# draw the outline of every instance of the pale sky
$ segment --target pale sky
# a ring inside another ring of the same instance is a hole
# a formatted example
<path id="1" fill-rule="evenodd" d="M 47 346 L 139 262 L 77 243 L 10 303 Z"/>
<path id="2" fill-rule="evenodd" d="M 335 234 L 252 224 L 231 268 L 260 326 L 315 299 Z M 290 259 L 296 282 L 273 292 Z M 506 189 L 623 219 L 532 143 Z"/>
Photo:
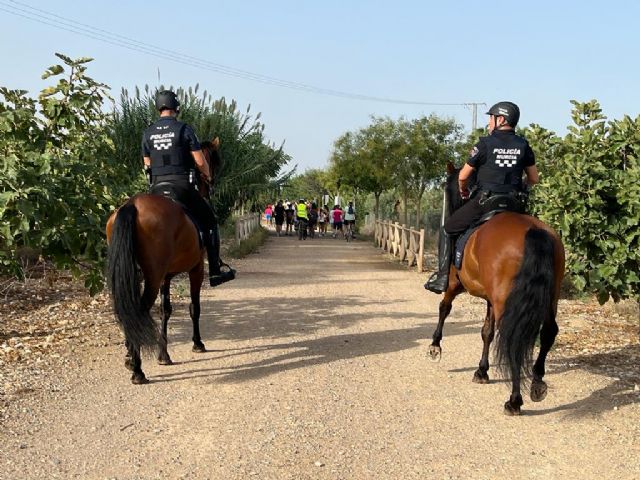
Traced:
<path id="1" fill-rule="evenodd" d="M 50 65 L 58 62 L 54 52 L 95 58 L 88 75 L 111 86 L 116 99 L 122 87 L 157 86 L 159 69 L 162 84 L 187 87 L 197 83 L 215 96 L 236 99 L 242 109 L 250 104 L 254 113 L 261 112 L 269 140 L 284 144 L 299 170 L 327 166 L 333 142 L 342 133 L 368 125 L 370 115 L 410 118 L 431 113 L 452 117 L 470 129 L 471 110 L 461 105 L 439 106 L 397 104 L 322 94 L 264 83 L 219 72 L 230 69 L 354 95 L 438 103 L 486 102 L 479 109 L 478 123 L 487 123 L 483 112 L 496 101 L 509 100 L 520 104 L 522 126 L 534 122 L 563 134 L 570 121 L 570 100 L 599 100 L 607 117 L 616 118 L 639 115 L 640 1 L 538 1 L 534 2 L 424 1 L 245 1 L 72 1 L 0 0 L 0 50 L 3 60 L 0 70 L 0 86 L 29 90 L 34 96 L 47 84 L 39 76 Z M 92 38 L 112 34 L 124 37 L 129 49 Z M 132 48 L 138 41 L 161 50 L 153 55 Z M 185 65 L 169 59 L 176 53 L 194 65 Z M 80 35 L 56 27 L 89 29 Z"/>

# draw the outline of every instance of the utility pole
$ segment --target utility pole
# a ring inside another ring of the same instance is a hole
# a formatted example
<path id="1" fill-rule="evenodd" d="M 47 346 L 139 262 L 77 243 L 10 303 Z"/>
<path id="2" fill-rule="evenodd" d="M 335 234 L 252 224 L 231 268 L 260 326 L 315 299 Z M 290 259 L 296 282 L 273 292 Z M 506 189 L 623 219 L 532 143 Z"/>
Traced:
<path id="1" fill-rule="evenodd" d="M 469 107 L 469 105 L 472 109 L 472 132 L 476 130 L 477 128 L 477 109 L 478 105 L 486 105 L 486 103 L 482 102 L 470 102 L 463 105 Z"/>

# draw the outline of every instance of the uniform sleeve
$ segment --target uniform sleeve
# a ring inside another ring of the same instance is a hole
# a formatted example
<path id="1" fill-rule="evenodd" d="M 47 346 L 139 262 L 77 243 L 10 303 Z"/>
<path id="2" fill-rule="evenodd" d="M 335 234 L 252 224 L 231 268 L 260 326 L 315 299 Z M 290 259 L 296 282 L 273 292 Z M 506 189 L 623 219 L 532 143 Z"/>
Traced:
<path id="1" fill-rule="evenodd" d="M 486 145 L 482 138 L 475 145 L 472 149 L 470 153 L 470 158 L 466 161 L 471 167 L 476 168 L 482 165 L 486 162 Z"/>
<path id="2" fill-rule="evenodd" d="M 523 167 L 527 167 L 535 165 L 535 155 L 532 149 L 528 143 L 527 144 L 525 149 L 525 153 L 523 161 Z"/>
<path id="3" fill-rule="evenodd" d="M 196 151 L 201 149 L 199 141 L 193 129 L 190 125 L 186 125 L 184 131 L 184 139 L 185 143 L 189 146 L 190 151 Z"/>

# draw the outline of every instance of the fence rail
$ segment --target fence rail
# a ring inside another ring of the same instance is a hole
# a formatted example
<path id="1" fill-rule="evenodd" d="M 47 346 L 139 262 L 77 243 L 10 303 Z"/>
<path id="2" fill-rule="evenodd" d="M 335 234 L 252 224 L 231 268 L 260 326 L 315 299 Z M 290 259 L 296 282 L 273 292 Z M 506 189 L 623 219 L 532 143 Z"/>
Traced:
<path id="1" fill-rule="evenodd" d="M 241 241 L 246 239 L 255 231 L 260 227 L 260 223 L 261 215 L 258 213 L 254 214 L 250 214 L 244 215 L 240 217 L 236 220 L 236 236 L 235 234 L 236 243 L 240 243 Z"/>
<path id="2" fill-rule="evenodd" d="M 409 268 L 417 265 L 417 272 L 424 272 L 424 253 L 425 229 L 416 230 L 396 222 L 377 220 L 375 221 L 374 240 L 375 245 L 399 260 L 401 262 L 407 262 Z"/>

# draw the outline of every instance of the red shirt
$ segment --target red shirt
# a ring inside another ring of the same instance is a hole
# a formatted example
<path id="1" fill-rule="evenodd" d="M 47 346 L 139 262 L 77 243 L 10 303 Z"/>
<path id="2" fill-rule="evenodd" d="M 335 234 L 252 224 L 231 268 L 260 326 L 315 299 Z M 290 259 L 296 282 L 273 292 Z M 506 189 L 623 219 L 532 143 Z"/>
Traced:
<path id="1" fill-rule="evenodd" d="M 342 214 L 343 214 L 342 210 L 338 209 L 337 209 L 333 211 L 333 219 L 334 223 L 338 223 L 342 222 Z"/>

